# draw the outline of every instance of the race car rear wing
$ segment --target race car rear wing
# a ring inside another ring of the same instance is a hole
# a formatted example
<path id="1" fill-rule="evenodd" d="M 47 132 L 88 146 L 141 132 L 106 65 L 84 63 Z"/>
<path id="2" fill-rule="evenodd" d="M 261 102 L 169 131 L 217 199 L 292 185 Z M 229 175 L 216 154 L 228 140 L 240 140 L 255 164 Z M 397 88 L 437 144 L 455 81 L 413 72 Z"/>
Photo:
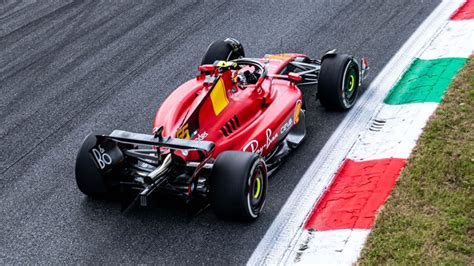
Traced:
<path id="1" fill-rule="evenodd" d="M 167 171 L 172 161 L 171 154 L 167 154 L 162 159 L 160 149 L 152 148 L 147 149 L 136 147 L 127 148 L 125 147 L 120 148 L 111 142 L 118 143 L 170 148 L 170 150 L 193 151 L 198 151 L 201 160 L 192 167 L 195 169 L 190 182 L 187 195 L 189 196 L 192 191 L 192 186 L 195 182 L 199 173 L 209 161 L 215 148 L 215 143 L 207 141 L 187 140 L 161 136 L 161 127 L 153 135 L 137 133 L 119 130 L 115 130 L 109 135 L 105 134 L 95 135 L 97 142 L 91 151 L 92 156 L 95 160 L 98 167 L 102 170 L 107 171 L 114 167 L 115 162 L 120 162 L 124 155 L 137 160 L 137 164 L 133 163 L 129 169 L 135 169 L 141 173 L 142 180 L 140 184 L 132 184 L 128 182 L 121 183 L 124 185 L 132 185 L 138 188 L 139 192 L 137 196 L 132 202 L 122 202 L 122 210 L 124 211 L 133 205 L 138 199 L 141 206 L 147 206 L 147 197 L 157 188 L 166 182 L 167 178 Z M 148 168 L 140 167 L 140 162 L 154 167 Z"/>
<path id="2" fill-rule="evenodd" d="M 137 133 L 119 130 L 115 130 L 109 135 L 101 135 L 97 136 L 103 138 L 113 140 L 118 142 L 134 144 L 155 146 L 164 147 L 180 150 L 196 150 L 206 152 L 206 154 L 211 154 L 215 147 L 215 145 L 213 142 L 205 141 L 200 141 L 180 139 L 168 137 L 166 138 L 161 137 L 161 136 Z"/>

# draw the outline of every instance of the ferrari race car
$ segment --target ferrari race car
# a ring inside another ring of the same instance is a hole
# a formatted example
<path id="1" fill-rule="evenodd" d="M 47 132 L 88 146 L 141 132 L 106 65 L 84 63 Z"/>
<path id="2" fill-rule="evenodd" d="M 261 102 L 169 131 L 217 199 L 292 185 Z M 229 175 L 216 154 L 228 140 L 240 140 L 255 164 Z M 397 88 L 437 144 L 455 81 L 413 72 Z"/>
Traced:
<path id="1" fill-rule="evenodd" d="M 367 59 L 357 60 L 351 56 L 330 51 L 324 54 L 321 59 L 312 59 L 303 54 L 285 54 L 267 55 L 262 58 L 246 58 L 242 44 L 233 38 L 212 42 L 204 55 L 196 77 L 178 87 L 163 103 L 156 114 L 152 134 L 144 134 L 115 130 L 109 134 L 91 134 L 86 137 L 77 155 L 75 173 L 78 189 L 88 196 L 100 196 L 127 191 L 142 206 L 147 206 L 147 200 L 152 193 L 166 193 L 184 198 L 187 203 L 199 198 L 209 203 L 218 218 L 249 221 L 255 220 L 262 212 L 267 196 L 268 178 L 282 162 L 285 156 L 300 145 L 305 137 L 305 107 L 300 87 L 309 85 L 317 89 L 317 97 L 324 107 L 335 110 L 348 110 L 353 106 L 357 98 L 362 80 L 366 77 L 368 68 Z"/>

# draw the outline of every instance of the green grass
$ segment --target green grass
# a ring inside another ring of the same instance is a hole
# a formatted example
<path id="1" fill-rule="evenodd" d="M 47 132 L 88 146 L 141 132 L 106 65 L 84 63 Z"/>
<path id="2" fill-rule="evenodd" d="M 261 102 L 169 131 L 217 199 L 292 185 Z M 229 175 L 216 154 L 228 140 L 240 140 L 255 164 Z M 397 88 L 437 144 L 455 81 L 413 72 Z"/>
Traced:
<path id="1" fill-rule="evenodd" d="M 368 239 L 358 264 L 448 264 L 474 265 L 474 195 L 473 191 L 474 179 L 474 57 L 471 57 L 453 81 L 445 95 L 442 103 L 429 121 L 396 185 L 383 209 L 378 214 L 374 228 Z"/>

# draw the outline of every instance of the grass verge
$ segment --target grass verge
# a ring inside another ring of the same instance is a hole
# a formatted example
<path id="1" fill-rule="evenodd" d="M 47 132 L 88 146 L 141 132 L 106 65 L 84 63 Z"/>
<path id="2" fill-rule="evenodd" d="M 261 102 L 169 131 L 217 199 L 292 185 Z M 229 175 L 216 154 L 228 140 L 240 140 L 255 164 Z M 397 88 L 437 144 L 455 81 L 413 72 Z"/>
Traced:
<path id="1" fill-rule="evenodd" d="M 469 60 L 453 81 L 445 95 L 442 103 L 429 121 L 396 185 L 384 207 L 378 214 L 375 225 L 358 262 L 360 264 L 467 264 L 474 265 L 474 195 L 473 191 L 474 179 L 474 55 Z"/>

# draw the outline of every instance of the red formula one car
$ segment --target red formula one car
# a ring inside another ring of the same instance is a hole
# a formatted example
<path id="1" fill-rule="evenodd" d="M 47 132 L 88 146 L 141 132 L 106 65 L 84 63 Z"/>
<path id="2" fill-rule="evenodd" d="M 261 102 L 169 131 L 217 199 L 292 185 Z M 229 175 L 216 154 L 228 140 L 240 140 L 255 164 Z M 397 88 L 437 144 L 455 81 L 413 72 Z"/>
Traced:
<path id="1" fill-rule="evenodd" d="M 357 99 L 360 83 L 365 78 L 368 68 L 366 58 L 359 62 L 349 55 L 338 55 L 334 50 L 325 54 L 318 61 L 302 54 L 287 54 L 267 55 L 260 59 L 245 58 L 244 49 L 237 40 L 229 38 L 213 42 L 204 56 L 197 76 L 179 87 L 166 99 L 155 115 L 153 134 L 142 134 L 116 130 L 109 134 L 92 134 L 86 137 L 77 156 L 75 172 L 78 187 L 84 194 L 92 196 L 107 194 L 116 191 L 135 191 L 137 201 L 143 206 L 147 206 L 147 197 L 154 192 L 170 193 L 185 198 L 188 202 L 196 198 L 203 198 L 208 201 L 217 216 L 225 219 L 254 220 L 260 215 L 266 200 L 269 175 L 279 166 L 286 155 L 301 144 L 306 135 L 305 124 L 305 107 L 300 86 L 310 85 L 317 89 L 317 95 L 322 105 L 329 109 L 346 110 L 352 107 Z"/>

